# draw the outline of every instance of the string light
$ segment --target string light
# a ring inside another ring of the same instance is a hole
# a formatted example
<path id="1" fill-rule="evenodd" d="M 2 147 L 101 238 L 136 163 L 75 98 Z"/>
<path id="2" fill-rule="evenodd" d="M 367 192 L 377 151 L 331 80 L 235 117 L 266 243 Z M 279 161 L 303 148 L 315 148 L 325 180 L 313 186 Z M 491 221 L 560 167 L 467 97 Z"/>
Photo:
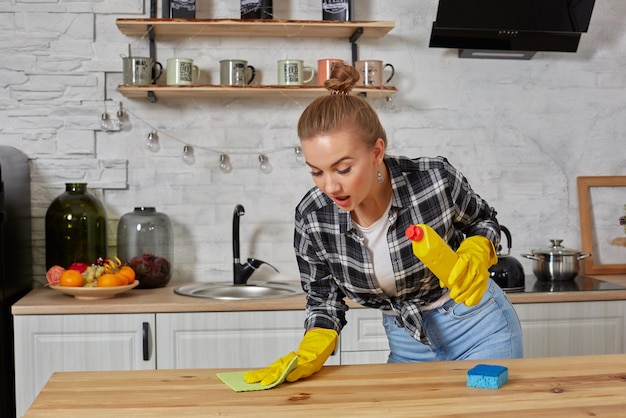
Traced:
<path id="1" fill-rule="evenodd" d="M 269 174 L 272 172 L 273 168 L 267 156 L 263 154 L 260 154 L 258 158 L 259 158 L 260 165 L 259 168 L 261 172 L 265 174 Z"/>
<path id="2" fill-rule="evenodd" d="M 183 149 L 183 153 L 182 158 L 184 163 L 188 165 L 193 165 L 195 162 L 195 158 L 194 151 L 193 147 L 189 145 L 185 145 Z"/>
<path id="3" fill-rule="evenodd" d="M 219 168 L 220 166 L 221 171 L 227 174 L 231 172 L 233 168 L 228 155 L 226 154 L 221 154 L 220 157 L 220 163 Z"/>
<path id="4" fill-rule="evenodd" d="M 101 115 L 100 125 L 102 130 L 104 131 L 108 131 L 112 129 L 112 126 L 110 120 L 109 115 L 105 110 Z"/>
<path id="5" fill-rule="evenodd" d="M 146 142 L 146 146 L 151 152 L 156 153 L 160 150 L 160 146 L 159 139 L 158 135 L 156 131 L 151 131 L 148 135 L 148 139 Z"/>
<path id="6" fill-rule="evenodd" d="M 122 130 L 124 126 L 125 113 L 123 109 L 123 105 L 122 102 L 119 102 L 119 107 L 116 113 L 117 118 L 112 121 L 113 123 L 114 128 L 118 130 Z"/>
<path id="7" fill-rule="evenodd" d="M 102 131 L 109 132 L 113 132 L 120 131 L 127 125 L 125 120 L 127 115 L 123 108 L 123 103 L 119 101 L 119 106 L 116 112 L 116 118 L 112 119 L 107 111 L 106 102 L 111 99 L 104 100 L 104 111 L 100 117 L 100 127 Z"/>
<path id="8" fill-rule="evenodd" d="M 305 165 L 306 163 L 306 161 L 301 147 L 300 146 L 296 146 L 294 149 L 295 153 L 295 158 L 297 163 L 301 165 Z"/>
<path id="9" fill-rule="evenodd" d="M 295 153 L 296 164 L 305 165 L 305 160 L 304 155 L 300 146 L 289 145 L 263 150 L 228 150 L 192 145 L 168 132 L 158 131 L 156 127 L 152 126 L 136 114 L 130 109 L 123 107 L 121 101 L 116 116 L 120 119 L 124 120 L 130 115 L 135 119 L 147 126 L 151 130 L 147 135 L 144 145 L 150 152 L 155 153 L 159 152 L 161 148 L 160 140 L 160 136 L 164 135 L 175 140 L 183 145 L 182 161 L 189 166 L 195 164 L 195 148 L 219 155 L 219 167 L 222 172 L 226 174 L 232 172 L 233 168 L 231 160 L 233 155 L 258 155 L 259 165 L 259 170 L 265 174 L 269 174 L 273 171 L 273 167 L 269 160 L 267 154 L 290 150 Z M 105 111 L 101 117 L 107 121 L 107 130 L 114 130 L 105 106 Z M 124 121 L 121 126 L 128 126 Z M 106 99 L 106 101 L 111 101 L 111 99 Z"/>

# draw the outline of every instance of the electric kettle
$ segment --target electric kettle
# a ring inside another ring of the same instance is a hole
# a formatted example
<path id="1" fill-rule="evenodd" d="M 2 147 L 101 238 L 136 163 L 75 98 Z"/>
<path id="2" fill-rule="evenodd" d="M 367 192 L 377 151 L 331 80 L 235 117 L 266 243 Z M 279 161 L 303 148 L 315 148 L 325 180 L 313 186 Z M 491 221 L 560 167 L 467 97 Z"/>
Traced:
<path id="1" fill-rule="evenodd" d="M 510 255 L 512 244 L 511 232 L 505 226 L 500 225 L 501 232 L 506 236 L 508 249 L 507 254 L 502 254 L 502 245 L 499 245 L 497 250 L 498 262 L 489 269 L 490 274 L 490 278 L 494 280 L 502 289 L 508 292 L 519 292 L 525 290 L 525 275 L 522 264 L 520 262 Z"/>

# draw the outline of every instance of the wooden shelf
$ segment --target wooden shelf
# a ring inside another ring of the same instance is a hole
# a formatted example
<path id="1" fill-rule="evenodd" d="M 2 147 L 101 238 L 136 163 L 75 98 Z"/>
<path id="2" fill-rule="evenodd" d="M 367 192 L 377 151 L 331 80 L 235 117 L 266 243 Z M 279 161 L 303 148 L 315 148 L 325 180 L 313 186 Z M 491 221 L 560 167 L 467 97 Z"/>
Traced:
<path id="1" fill-rule="evenodd" d="M 383 38 L 396 24 L 392 21 L 334 21 L 312 20 L 252 20 L 230 19 L 208 19 L 122 18 L 116 20 L 117 27 L 124 34 L 130 36 L 148 36 L 153 43 L 154 36 L 236 37 L 329 38 L 345 38 L 351 41 L 354 61 L 356 54 L 356 41 L 361 38 Z M 232 86 L 210 85 L 175 86 L 155 84 L 138 86 L 122 85 L 118 86 L 118 91 L 126 97 L 134 99 L 147 99 L 154 102 L 159 98 L 201 97 L 226 98 L 246 97 L 251 98 L 261 97 L 266 98 L 286 98 L 290 97 L 313 98 L 328 94 L 328 90 L 318 86 L 289 86 L 267 85 Z M 396 87 L 383 86 L 353 88 L 353 94 L 363 94 L 371 98 L 389 98 L 397 92 Z"/>
<path id="2" fill-rule="evenodd" d="M 148 99 L 150 91 L 158 98 L 210 97 L 217 98 L 256 98 L 260 97 L 267 98 L 287 98 L 291 97 L 308 98 L 314 98 L 330 93 L 325 88 L 317 86 L 290 86 L 268 85 L 231 86 L 211 85 L 175 86 L 174 85 L 119 85 L 117 89 L 124 96 L 131 99 Z M 364 94 L 370 98 L 389 98 L 397 92 L 397 88 L 390 86 L 381 87 L 356 87 L 352 90 L 352 94 Z"/>
<path id="3" fill-rule="evenodd" d="M 393 21 L 343 21 L 289 20 L 251 20 L 229 19 L 180 19 L 146 18 L 135 19 L 129 18 L 116 19 L 117 28 L 123 33 L 130 36 L 143 36 L 147 34 L 148 29 L 151 25 L 155 35 L 193 36 L 264 37 L 312 37 L 335 38 L 349 38 L 362 28 L 363 32 L 359 37 L 366 38 L 382 38 L 396 25 Z"/>

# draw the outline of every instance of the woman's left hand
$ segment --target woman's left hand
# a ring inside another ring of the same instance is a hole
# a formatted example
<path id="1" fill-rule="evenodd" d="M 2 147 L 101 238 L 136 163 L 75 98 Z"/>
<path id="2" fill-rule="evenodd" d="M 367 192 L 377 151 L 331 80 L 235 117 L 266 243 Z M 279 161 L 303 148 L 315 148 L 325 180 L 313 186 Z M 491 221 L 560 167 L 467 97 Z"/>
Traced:
<path id="1" fill-rule="evenodd" d="M 468 306 L 473 306 L 479 303 L 488 287 L 488 281 L 490 274 L 488 269 L 497 262 L 497 256 L 494 247 L 490 240 L 482 236 L 472 236 L 462 241 L 456 253 L 459 257 L 450 274 L 447 280 L 442 282 L 444 286 L 450 289 L 450 296 L 456 303 L 464 303 Z"/>

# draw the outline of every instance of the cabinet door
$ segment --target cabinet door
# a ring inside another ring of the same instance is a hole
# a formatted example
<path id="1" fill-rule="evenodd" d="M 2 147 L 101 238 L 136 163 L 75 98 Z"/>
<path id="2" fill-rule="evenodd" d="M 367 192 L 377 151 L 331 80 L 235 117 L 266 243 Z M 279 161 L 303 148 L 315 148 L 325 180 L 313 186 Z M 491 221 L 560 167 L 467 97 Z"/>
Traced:
<path id="1" fill-rule="evenodd" d="M 261 312 L 225 312 L 157 314 L 157 367 L 161 369 L 166 368 L 255 368 L 267 366 L 282 356 L 297 349 L 304 333 L 303 325 L 305 316 L 305 311 L 265 311 Z M 339 364 L 339 355 L 332 355 L 325 364 Z"/>
<path id="2" fill-rule="evenodd" d="M 53 373 L 59 371 L 130 370 L 155 369 L 155 359 L 151 352 L 154 339 L 154 314 L 111 314 L 107 315 L 24 315 L 14 316 L 15 332 L 15 348 L 17 417 L 23 415 Z M 144 354 L 144 344 L 148 345 L 147 350 Z"/>
<path id="3" fill-rule="evenodd" d="M 342 331 L 341 338 L 341 364 L 365 364 L 386 363 L 389 352 L 389 347 L 388 342 L 384 328 L 382 324 L 382 314 L 379 310 L 371 309 L 352 309 L 347 312 L 347 324 Z"/>
<path id="4" fill-rule="evenodd" d="M 568 356 L 625 353 L 626 343 L 626 307 L 623 301 L 601 301 L 593 302 L 550 303 L 532 304 L 514 304 L 522 325 L 525 357 L 537 357 Z"/>

